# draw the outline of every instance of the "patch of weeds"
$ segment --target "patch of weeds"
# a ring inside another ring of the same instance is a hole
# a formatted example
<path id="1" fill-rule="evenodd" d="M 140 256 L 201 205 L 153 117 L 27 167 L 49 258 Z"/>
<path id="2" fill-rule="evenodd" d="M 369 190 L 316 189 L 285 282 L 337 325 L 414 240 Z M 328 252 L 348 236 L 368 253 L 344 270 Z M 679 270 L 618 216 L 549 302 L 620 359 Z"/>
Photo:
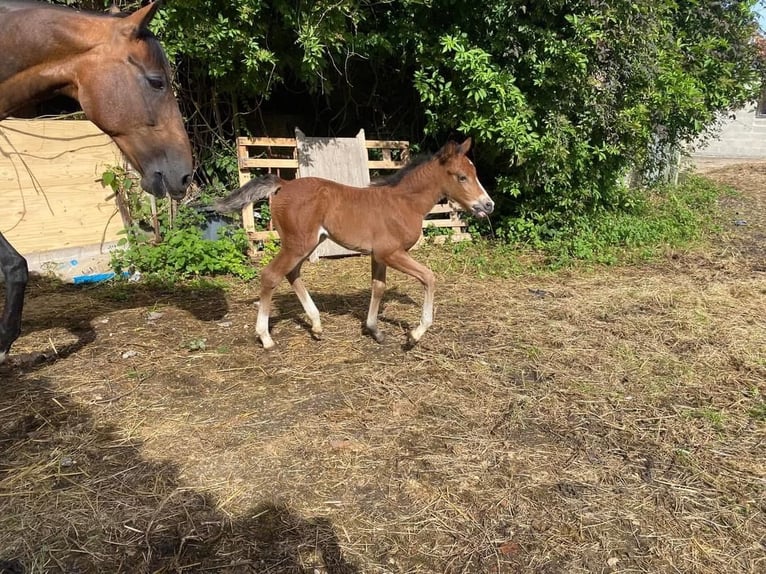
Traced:
<path id="1" fill-rule="evenodd" d="M 650 260 L 662 255 L 670 248 L 686 247 L 702 240 L 716 231 L 717 199 L 726 194 L 726 189 L 702 177 L 690 176 L 681 185 L 667 185 L 644 189 L 623 189 L 614 203 L 615 207 L 601 207 L 575 215 L 559 214 L 509 218 L 505 219 L 498 228 L 498 235 L 509 242 L 528 245 L 542 253 L 549 268 L 556 269 L 582 264 L 612 265 L 625 262 L 630 263 Z"/>
<path id="2" fill-rule="evenodd" d="M 263 241 L 263 253 L 260 262 L 261 268 L 269 264 L 279 252 L 280 248 L 280 243 L 278 239 L 272 238 Z"/>
<path id="3" fill-rule="evenodd" d="M 206 350 L 206 339 L 202 338 L 196 338 L 190 340 L 185 344 L 185 348 L 186 348 L 190 351 L 202 351 Z"/>
<path id="4" fill-rule="evenodd" d="M 105 172 L 104 184 L 120 191 L 122 200 L 132 219 L 118 243 L 118 248 L 111 252 L 111 265 L 117 275 L 138 271 L 146 276 L 152 275 L 166 281 L 204 276 L 233 275 L 243 279 L 252 279 L 256 273 L 247 256 L 249 241 L 245 230 L 237 224 L 221 225 L 217 230 L 217 239 L 205 238 L 205 230 L 211 225 L 207 213 L 187 205 L 180 205 L 175 212 L 167 199 L 157 200 L 157 214 L 153 215 L 145 197 L 133 186 L 126 188 L 120 177 L 113 172 Z"/>
<path id="5" fill-rule="evenodd" d="M 751 418 L 759 422 L 766 423 L 766 402 L 761 402 L 751 408 L 748 413 Z"/>
<path id="6" fill-rule="evenodd" d="M 725 415 L 721 411 L 711 407 L 703 407 L 699 408 L 691 409 L 684 414 L 687 418 L 705 421 L 711 425 L 715 430 L 720 431 L 724 430 Z"/>
<path id="7" fill-rule="evenodd" d="M 426 242 L 433 242 L 434 238 L 441 237 L 448 237 L 453 235 L 453 229 L 450 227 L 445 227 L 437 226 L 433 224 L 426 221 L 426 225 L 423 229 L 422 232 Z"/>

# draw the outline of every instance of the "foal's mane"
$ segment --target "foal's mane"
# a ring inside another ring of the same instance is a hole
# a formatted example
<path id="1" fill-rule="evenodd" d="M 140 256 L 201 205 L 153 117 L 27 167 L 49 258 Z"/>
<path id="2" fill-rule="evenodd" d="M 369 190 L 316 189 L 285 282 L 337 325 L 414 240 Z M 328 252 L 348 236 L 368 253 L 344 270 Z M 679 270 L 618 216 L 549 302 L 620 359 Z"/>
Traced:
<path id="1" fill-rule="evenodd" d="M 394 187 L 400 183 L 405 177 L 423 165 L 431 161 L 435 157 L 432 155 L 420 155 L 413 158 L 403 167 L 390 175 L 379 178 L 371 182 L 370 186 L 373 187 L 384 187 L 382 186 Z"/>

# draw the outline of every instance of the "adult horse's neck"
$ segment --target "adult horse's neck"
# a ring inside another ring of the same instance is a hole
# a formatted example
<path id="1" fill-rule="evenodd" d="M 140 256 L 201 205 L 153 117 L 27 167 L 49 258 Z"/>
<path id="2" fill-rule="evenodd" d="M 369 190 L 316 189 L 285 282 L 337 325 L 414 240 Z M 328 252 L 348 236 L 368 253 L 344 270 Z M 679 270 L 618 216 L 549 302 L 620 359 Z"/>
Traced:
<path id="1" fill-rule="evenodd" d="M 79 66 L 83 65 L 86 55 L 98 49 L 103 43 L 100 38 L 109 38 L 107 17 L 42 5 L 0 2 L 0 23 L 5 29 L 0 36 L 0 54 L 13 54 L 14 56 L 0 58 L 0 119 L 8 116 L 16 109 L 32 101 L 43 99 L 54 93 L 60 93 L 77 99 L 76 77 Z M 35 11 L 37 26 L 33 29 L 23 29 L 22 19 L 29 18 L 28 11 Z"/>

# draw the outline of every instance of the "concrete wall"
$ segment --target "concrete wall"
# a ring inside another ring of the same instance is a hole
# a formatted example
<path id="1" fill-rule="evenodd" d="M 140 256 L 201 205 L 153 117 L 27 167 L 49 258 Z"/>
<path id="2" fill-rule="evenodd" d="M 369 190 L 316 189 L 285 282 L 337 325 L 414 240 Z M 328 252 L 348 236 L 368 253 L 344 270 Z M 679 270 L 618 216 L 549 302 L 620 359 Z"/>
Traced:
<path id="1" fill-rule="evenodd" d="M 692 158 L 721 158 L 766 159 L 766 116 L 756 116 L 756 103 L 747 107 L 722 117 L 717 126 L 720 130 L 716 136 L 698 144 L 697 148 L 692 153 Z"/>

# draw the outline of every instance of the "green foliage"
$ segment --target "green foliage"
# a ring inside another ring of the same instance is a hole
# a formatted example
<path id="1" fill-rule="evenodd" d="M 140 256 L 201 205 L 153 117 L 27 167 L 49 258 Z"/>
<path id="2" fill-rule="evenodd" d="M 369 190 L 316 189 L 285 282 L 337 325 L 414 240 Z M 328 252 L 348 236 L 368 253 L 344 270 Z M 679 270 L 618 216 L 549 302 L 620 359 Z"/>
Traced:
<path id="1" fill-rule="evenodd" d="M 438 135 L 455 129 L 476 136 L 478 160 L 496 174 L 497 192 L 505 195 L 503 224 L 534 239 L 558 233 L 559 229 L 586 226 L 591 218 L 599 218 L 602 209 L 631 209 L 620 183 L 628 170 L 637 167 L 650 174 L 660 171 L 680 145 L 699 136 L 718 112 L 741 105 L 756 94 L 761 82 L 760 55 L 752 39 L 755 27 L 752 9 L 755 0 L 723 3 L 688 1 L 633 2 L 629 1 L 601 2 L 562 0 L 540 3 L 517 0 L 499 0 L 485 10 L 459 9 L 450 13 L 454 24 L 440 27 L 438 18 L 419 38 L 414 84 L 426 108 L 427 131 Z M 438 2 L 444 8 L 452 2 Z"/>
<path id="2" fill-rule="evenodd" d="M 154 275 L 164 280 L 224 274 L 231 274 L 244 279 L 252 279 L 255 275 L 255 271 L 246 258 L 247 240 L 244 230 L 240 228 L 230 229 L 226 234 L 219 234 L 219 240 L 203 239 L 200 228 L 178 226 L 167 231 L 162 242 L 155 245 L 143 230 L 135 227 L 127 230 L 127 237 L 119 241 L 122 248 L 112 252 L 111 264 L 117 274 L 133 270 Z"/>
<path id="3" fill-rule="evenodd" d="M 102 184 L 115 190 L 129 206 L 133 223 L 128 225 L 111 257 L 111 265 L 118 276 L 122 276 L 124 272 L 138 271 L 163 281 L 172 281 L 176 279 L 229 274 L 245 279 L 253 278 L 256 272 L 249 262 L 246 254 L 249 246 L 246 232 L 239 226 L 224 226 L 218 233 L 218 239 L 211 240 L 203 238 L 203 229 L 207 220 L 205 214 L 189 206 L 180 205 L 171 223 L 169 200 L 157 200 L 157 219 L 159 235 L 164 239 L 157 244 L 154 234 L 146 231 L 152 227 L 152 218 L 150 205 L 128 174 L 120 168 L 111 168 L 102 175 Z"/>
<path id="4" fill-rule="evenodd" d="M 142 230 L 134 228 L 127 231 L 127 237 L 119 242 L 124 249 L 113 250 L 111 264 L 117 274 L 121 275 L 124 271 L 134 270 L 153 275 L 166 280 L 199 276 L 212 276 L 222 274 L 231 274 L 244 279 L 249 279 L 255 277 L 255 271 L 249 264 L 245 255 L 247 241 L 245 233 L 241 228 L 231 230 L 231 235 L 215 240 L 203 239 L 200 229 L 178 227 L 168 231 L 160 244 L 154 244 Z"/>
<path id="5" fill-rule="evenodd" d="M 260 263 L 262 267 L 268 265 L 274 258 L 279 252 L 280 248 L 280 243 L 278 239 L 268 239 L 263 242 L 263 253 L 261 258 Z"/>
<path id="6" fill-rule="evenodd" d="M 508 220 L 499 232 L 511 241 L 524 239 L 530 245 L 545 253 L 549 265 L 555 268 L 570 265 L 579 261 L 603 264 L 613 264 L 621 261 L 653 258 L 669 248 L 689 245 L 702 239 L 715 229 L 714 218 L 716 199 L 724 192 L 708 180 L 693 176 L 680 186 L 663 185 L 649 190 L 633 190 L 622 188 L 621 209 L 602 209 L 587 215 L 569 218 L 567 223 L 554 229 L 544 226 L 529 228 L 525 219 Z"/>
<path id="7" fill-rule="evenodd" d="M 423 234 L 425 238 L 429 238 L 449 236 L 453 235 L 453 229 L 450 227 L 442 227 L 430 224 L 427 224 L 423 229 Z"/>
<path id="8" fill-rule="evenodd" d="M 501 241 L 485 241 L 480 239 L 454 244 L 449 247 L 453 256 L 449 263 L 449 270 L 472 269 L 481 275 L 507 276 L 526 271 L 551 271 L 565 267 L 599 264 L 604 265 L 651 260 L 673 249 L 685 248 L 704 240 L 716 231 L 717 199 L 729 192 L 702 177 L 690 177 L 680 186 L 659 186 L 646 193 L 633 190 L 624 190 L 623 208 L 618 210 L 602 210 L 588 217 L 574 218 L 569 225 L 552 230 L 532 224 L 522 218 L 507 221 L 497 232 Z"/>

